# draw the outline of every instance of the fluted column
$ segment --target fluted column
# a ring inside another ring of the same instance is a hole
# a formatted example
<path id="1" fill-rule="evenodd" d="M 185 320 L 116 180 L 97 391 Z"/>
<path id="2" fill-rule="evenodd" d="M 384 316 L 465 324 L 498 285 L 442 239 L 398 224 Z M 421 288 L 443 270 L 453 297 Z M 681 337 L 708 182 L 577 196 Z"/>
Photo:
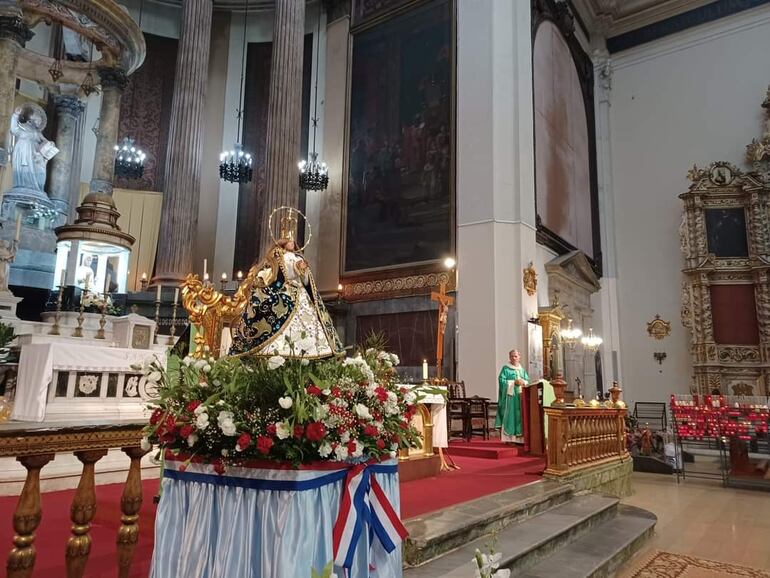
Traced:
<path id="1" fill-rule="evenodd" d="M 17 8 L 12 8 L 6 12 L 0 14 L 0 178 L 9 162 L 8 144 L 10 121 L 14 106 L 16 72 L 19 52 L 28 40 L 32 39 L 33 33 L 21 18 L 21 11 Z"/>
<path id="2" fill-rule="evenodd" d="M 178 50 L 169 134 L 164 194 L 154 282 L 179 282 L 193 269 L 192 260 L 196 235 L 203 157 L 204 122 L 204 103 L 208 69 L 212 14 L 212 0 L 186 0 L 183 5 L 181 36 Z"/>
<path id="3" fill-rule="evenodd" d="M 267 227 L 268 217 L 274 208 L 283 205 L 298 207 L 299 196 L 297 163 L 300 157 L 302 80 L 305 7 L 305 0 L 276 0 L 273 39 L 266 145 L 266 188 L 267 198 L 263 204 L 264 209 L 261 242 L 261 251 L 270 243 L 270 232 Z"/>
<path id="4" fill-rule="evenodd" d="M 99 132 L 97 138 L 92 177 L 90 184 L 90 191 L 112 195 L 113 185 L 115 152 L 114 148 L 118 138 L 121 97 L 127 82 L 126 73 L 122 69 L 104 67 L 98 69 L 102 91 L 102 98 L 99 121 Z"/>
<path id="5" fill-rule="evenodd" d="M 53 98 L 57 117 L 57 130 L 55 140 L 59 153 L 51 159 L 51 170 L 49 184 L 49 195 L 56 209 L 64 218 L 59 220 L 64 221 L 69 213 L 69 208 L 71 193 L 73 160 L 75 153 L 75 146 L 78 129 L 78 120 L 86 106 L 76 97 L 71 95 L 58 95 Z"/>

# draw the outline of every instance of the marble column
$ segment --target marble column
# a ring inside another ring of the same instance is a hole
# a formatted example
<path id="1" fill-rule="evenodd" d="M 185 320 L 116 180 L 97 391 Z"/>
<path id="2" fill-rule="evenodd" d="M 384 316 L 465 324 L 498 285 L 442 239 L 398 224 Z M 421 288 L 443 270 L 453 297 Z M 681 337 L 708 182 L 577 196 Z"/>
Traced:
<path id="1" fill-rule="evenodd" d="M 92 177 L 90 184 L 90 192 L 112 195 L 113 185 L 115 152 L 114 147 L 117 143 L 119 127 L 120 109 L 122 94 L 127 82 L 126 73 L 122 69 L 104 67 L 98 69 L 102 91 L 102 98 L 99 121 L 99 132 L 96 145 Z"/>
<path id="2" fill-rule="evenodd" d="M 299 199 L 298 170 L 297 163 L 300 158 L 302 81 L 305 4 L 305 0 L 276 0 L 274 24 L 266 145 L 266 188 L 267 198 L 264 203 L 263 223 L 260 252 L 271 243 L 271 237 L 267 225 L 269 215 L 276 207 L 284 205 L 298 208 Z"/>
<path id="3" fill-rule="evenodd" d="M 0 178 L 10 161 L 9 156 L 9 134 L 11 115 L 13 115 L 16 80 L 16 71 L 19 53 L 27 41 L 32 38 L 33 33 L 21 18 L 21 11 L 15 6 L 0 12 Z"/>
<path id="4" fill-rule="evenodd" d="M 458 341 L 458 374 L 469 386 L 468 394 L 497 399 L 497 373 L 508 357 L 508 350 L 519 349 L 526 368 L 528 349 L 527 317 L 537 311 L 537 297 L 528 295 L 523 286 L 523 271 L 536 257 L 534 142 L 531 10 L 529 2 L 509 2 L 481 0 L 465 0 L 457 3 L 457 262 L 458 279 L 457 310 L 459 330 Z"/>
<path id="5" fill-rule="evenodd" d="M 154 282 L 179 282 L 193 270 L 193 258 L 197 228 L 203 156 L 205 94 L 208 72 L 213 4 L 211 0 L 186 0 L 183 7 L 181 34 L 178 50 L 169 134 L 164 194 Z"/>
<path id="6" fill-rule="evenodd" d="M 71 193 L 73 160 L 75 156 L 76 139 L 78 130 L 78 121 L 86 106 L 76 96 L 68 95 L 56 95 L 53 99 L 57 117 L 57 129 L 55 139 L 56 145 L 59 149 L 59 153 L 51 159 L 51 170 L 49 180 L 49 196 L 56 209 L 62 216 L 57 224 L 63 224 L 69 213 Z"/>

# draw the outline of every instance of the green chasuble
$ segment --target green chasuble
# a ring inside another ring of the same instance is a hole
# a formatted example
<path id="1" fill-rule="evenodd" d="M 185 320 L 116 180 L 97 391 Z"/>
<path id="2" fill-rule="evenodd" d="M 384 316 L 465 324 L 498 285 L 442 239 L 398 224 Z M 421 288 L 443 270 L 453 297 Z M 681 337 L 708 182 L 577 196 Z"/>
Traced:
<path id="1" fill-rule="evenodd" d="M 522 379 L 528 383 L 529 377 L 526 371 L 522 367 L 514 368 L 511 364 L 506 364 L 500 371 L 498 379 L 499 384 L 498 405 L 495 427 L 502 427 L 502 433 L 510 437 L 515 436 L 521 436 L 523 432 L 522 427 L 521 408 L 520 395 L 515 386 L 511 388 L 511 394 L 509 395 L 508 380 L 512 381 L 518 379 Z"/>

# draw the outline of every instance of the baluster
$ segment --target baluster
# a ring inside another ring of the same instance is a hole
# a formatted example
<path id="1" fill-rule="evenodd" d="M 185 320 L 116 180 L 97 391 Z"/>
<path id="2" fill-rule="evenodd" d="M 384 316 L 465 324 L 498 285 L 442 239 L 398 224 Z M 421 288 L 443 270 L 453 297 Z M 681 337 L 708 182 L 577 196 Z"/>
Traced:
<path id="1" fill-rule="evenodd" d="M 16 458 L 27 470 L 25 483 L 13 516 L 13 525 L 15 533 L 13 540 L 14 547 L 9 554 L 7 562 L 7 578 L 26 578 L 31 576 L 36 558 L 36 550 L 34 546 L 35 531 L 41 521 L 42 515 L 40 501 L 40 470 L 56 456 L 52 453 Z"/>
<path id="2" fill-rule="evenodd" d="M 118 570 L 119 578 L 128 578 L 135 548 L 139 534 L 139 513 L 142 502 L 141 469 L 141 458 L 148 452 L 138 447 L 125 447 L 121 449 L 131 460 L 128 474 L 121 500 L 121 525 L 117 536 Z"/>
<path id="3" fill-rule="evenodd" d="M 96 507 L 95 482 L 94 475 L 96 462 L 107 454 L 107 449 L 87 450 L 75 452 L 75 456 L 84 464 L 78 487 L 71 506 L 72 533 L 66 545 L 66 569 L 68 578 L 81 578 L 84 574 L 90 550 L 92 540 L 90 534 L 91 521 L 95 515 Z"/>

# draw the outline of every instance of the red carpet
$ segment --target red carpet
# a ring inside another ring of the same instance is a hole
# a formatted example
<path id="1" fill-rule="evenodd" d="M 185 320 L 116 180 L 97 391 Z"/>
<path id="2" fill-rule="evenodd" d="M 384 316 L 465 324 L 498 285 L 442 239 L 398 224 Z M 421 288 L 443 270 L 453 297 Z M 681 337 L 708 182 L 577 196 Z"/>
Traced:
<path id="1" fill-rule="evenodd" d="M 402 518 L 406 519 L 537 480 L 539 472 L 543 470 L 543 460 L 525 456 L 494 460 L 456 456 L 455 461 L 461 469 L 443 473 L 439 476 L 401 484 L 401 506 Z M 75 490 L 42 494 L 43 521 L 38 529 L 36 538 L 37 560 L 33 576 L 43 578 L 65 576 L 64 559 L 65 545 L 70 533 L 69 509 Z M 93 544 L 85 576 L 89 578 L 113 578 L 117 576 L 115 539 L 120 522 L 119 503 L 123 488 L 122 484 L 97 486 L 97 509 L 91 532 Z M 132 577 L 147 577 L 151 563 L 155 506 L 151 501 L 158 489 L 159 480 L 148 480 L 143 482 L 144 499 L 140 516 L 140 535 L 131 572 Z M 3 563 L 12 545 L 12 516 L 17 503 L 17 497 L 1 497 L 0 502 L 0 544 L 3 548 Z"/>

